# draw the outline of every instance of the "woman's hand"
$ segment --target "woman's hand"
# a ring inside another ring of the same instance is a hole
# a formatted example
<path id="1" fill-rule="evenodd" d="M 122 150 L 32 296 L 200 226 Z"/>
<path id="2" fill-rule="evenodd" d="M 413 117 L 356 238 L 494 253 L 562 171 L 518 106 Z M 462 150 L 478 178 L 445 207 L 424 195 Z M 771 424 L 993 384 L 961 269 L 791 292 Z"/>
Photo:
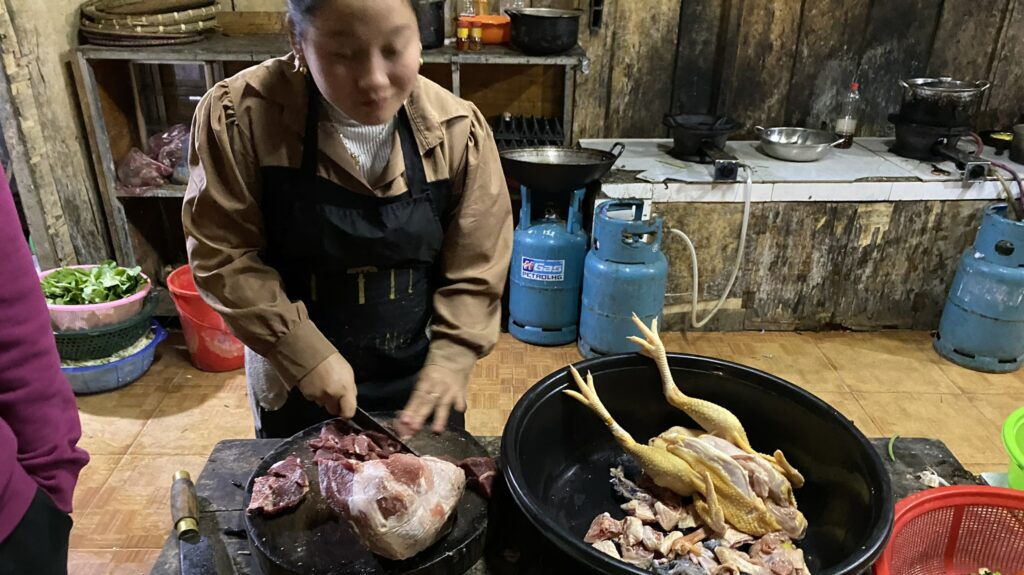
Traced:
<path id="1" fill-rule="evenodd" d="M 404 436 L 413 434 L 419 431 L 430 414 L 434 414 L 432 429 L 436 434 L 445 431 L 451 408 L 463 413 L 466 409 L 466 389 L 469 375 L 462 376 L 446 368 L 436 365 L 426 365 L 420 372 L 417 384 L 407 404 L 399 417 L 398 426 L 400 433 Z"/>
<path id="2" fill-rule="evenodd" d="M 305 398 L 321 406 L 333 415 L 339 415 L 344 418 L 350 418 L 354 415 L 357 403 L 357 391 L 353 371 L 349 363 L 344 359 L 340 353 L 334 353 L 316 367 L 299 381 L 298 387 Z"/>

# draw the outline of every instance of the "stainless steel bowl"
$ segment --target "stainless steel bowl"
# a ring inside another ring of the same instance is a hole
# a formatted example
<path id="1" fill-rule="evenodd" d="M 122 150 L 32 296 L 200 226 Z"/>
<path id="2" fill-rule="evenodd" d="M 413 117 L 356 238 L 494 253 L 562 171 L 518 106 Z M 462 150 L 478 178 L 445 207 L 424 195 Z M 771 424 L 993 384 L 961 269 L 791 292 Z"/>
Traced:
<path id="1" fill-rule="evenodd" d="M 803 162 L 817 161 L 826 156 L 833 146 L 840 143 L 842 139 L 836 140 L 834 135 L 826 131 L 792 127 L 764 128 L 756 125 L 755 130 L 760 136 L 760 147 L 765 154 L 784 161 Z"/>

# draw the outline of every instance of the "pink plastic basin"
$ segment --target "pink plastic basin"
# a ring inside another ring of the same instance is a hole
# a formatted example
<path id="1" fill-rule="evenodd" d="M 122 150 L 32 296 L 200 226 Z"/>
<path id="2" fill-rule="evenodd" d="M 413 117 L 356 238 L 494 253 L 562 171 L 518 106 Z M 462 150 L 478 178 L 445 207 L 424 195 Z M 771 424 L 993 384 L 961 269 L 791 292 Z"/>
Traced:
<path id="1" fill-rule="evenodd" d="M 141 311 L 145 298 L 151 289 L 152 282 L 146 275 L 142 274 L 146 281 L 142 288 L 131 296 L 115 301 L 97 304 L 73 305 L 60 305 L 47 303 L 52 325 L 54 330 L 63 332 L 93 329 L 117 323 L 130 318 Z M 60 268 L 50 269 L 39 273 L 40 280 Z M 97 267 L 94 263 L 67 267 L 87 269 Z"/>

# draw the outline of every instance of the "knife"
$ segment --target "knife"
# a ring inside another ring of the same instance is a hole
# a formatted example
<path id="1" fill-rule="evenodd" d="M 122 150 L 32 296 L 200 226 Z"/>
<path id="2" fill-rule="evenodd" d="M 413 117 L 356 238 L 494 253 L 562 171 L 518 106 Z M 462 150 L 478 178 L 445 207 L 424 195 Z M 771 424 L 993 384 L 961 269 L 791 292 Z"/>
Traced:
<path id="1" fill-rule="evenodd" d="M 218 570 L 215 552 L 208 538 L 200 535 L 198 521 L 199 517 L 196 490 L 189 473 L 183 470 L 174 473 L 170 501 L 173 522 L 178 541 L 181 571 L 181 575 L 221 575 L 225 573 Z"/>
<path id="2" fill-rule="evenodd" d="M 419 456 L 420 454 L 403 441 L 394 431 L 371 416 L 365 411 L 357 406 L 354 415 L 350 420 L 365 431 L 373 431 L 384 435 L 401 445 L 404 450 L 413 455 Z"/>

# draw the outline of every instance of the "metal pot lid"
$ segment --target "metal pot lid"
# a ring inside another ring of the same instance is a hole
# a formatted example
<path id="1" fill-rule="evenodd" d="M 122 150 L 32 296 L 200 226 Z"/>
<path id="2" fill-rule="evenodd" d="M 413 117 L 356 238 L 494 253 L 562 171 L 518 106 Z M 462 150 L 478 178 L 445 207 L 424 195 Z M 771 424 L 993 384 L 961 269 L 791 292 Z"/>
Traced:
<path id="1" fill-rule="evenodd" d="M 964 94 L 977 92 L 985 89 L 989 86 L 988 82 L 978 81 L 974 82 L 955 80 L 950 77 L 942 77 L 938 78 L 916 78 L 903 81 L 909 88 L 923 88 L 935 92 L 940 92 L 952 94 Z"/>
<path id="2" fill-rule="evenodd" d="M 579 10 L 553 9 L 551 8 L 518 8 L 512 9 L 505 9 L 505 13 L 511 15 L 534 16 L 552 18 L 577 18 L 582 15 L 583 11 Z"/>

